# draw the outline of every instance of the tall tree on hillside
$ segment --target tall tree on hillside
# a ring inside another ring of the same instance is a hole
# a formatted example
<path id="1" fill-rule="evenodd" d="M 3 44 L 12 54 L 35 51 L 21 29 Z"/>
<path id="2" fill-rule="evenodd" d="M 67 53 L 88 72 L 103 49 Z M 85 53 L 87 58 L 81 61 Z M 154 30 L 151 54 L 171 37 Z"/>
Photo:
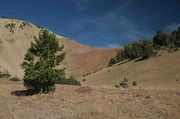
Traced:
<path id="1" fill-rule="evenodd" d="M 153 39 L 153 43 L 157 46 L 159 47 L 163 46 L 167 46 L 170 45 L 170 35 L 168 33 L 160 31 L 157 31 L 157 32 Z"/>
<path id="2" fill-rule="evenodd" d="M 171 35 L 171 44 L 176 47 L 180 47 L 180 28 L 179 26 L 178 30 L 173 31 Z"/>
<path id="3" fill-rule="evenodd" d="M 64 69 L 59 69 L 55 68 L 56 66 L 60 64 L 60 63 L 65 57 L 65 53 L 60 52 L 63 50 L 64 46 L 60 46 L 57 39 L 56 38 L 55 34 L 51 33 L 47 30 L 41 30 L 39 34 L 39 38 L 35 38 L 35 42 L 33 43 L 31 43 L 31 47 L 30 48 L 25 55 L 25 60 L 21 65 L 24 70 L 25 73 L 24 78 L 24 85 L 27 89 L 33 93 L 37 93 L 41 92 L 42 93 L 46 93 L 55 91 L 55 80 L 61 78 L 64 74 L 65 76 Z"/>

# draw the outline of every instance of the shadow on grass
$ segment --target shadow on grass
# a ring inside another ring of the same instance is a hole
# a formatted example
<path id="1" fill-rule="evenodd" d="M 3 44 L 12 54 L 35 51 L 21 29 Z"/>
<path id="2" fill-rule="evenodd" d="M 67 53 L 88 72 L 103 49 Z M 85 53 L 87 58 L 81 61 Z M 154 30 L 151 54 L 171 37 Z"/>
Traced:
<path id="1" fill-rule="evenodd" d="M 112 67 L 114 67 L 124 64 L 131 61 L 132 60 L 127 60 L 123 61 L 119 63 L 117 63 L 117 64 Z"/>
<path id="2" fill-rule="evenodd" d="M 150 58 L 137 58 L 137 60 L 136 58 L 134 62 L 138 62 L 143 61 L 148 59 Z"/>
<path id="3" fill-rule="evenodd" d="M 134 62 L 139 62 L 147 59 L 142 58 L 137 58 L 139 59 L 135 59 Z"/>
<path id="4" fill-rule="evenodd" d="M 13 91 L 12 90 L 11 95 L 18 96 L 31 96 L 38 93 L 33 93 L 27 90 L 16 90 L 18 91 Z"/>

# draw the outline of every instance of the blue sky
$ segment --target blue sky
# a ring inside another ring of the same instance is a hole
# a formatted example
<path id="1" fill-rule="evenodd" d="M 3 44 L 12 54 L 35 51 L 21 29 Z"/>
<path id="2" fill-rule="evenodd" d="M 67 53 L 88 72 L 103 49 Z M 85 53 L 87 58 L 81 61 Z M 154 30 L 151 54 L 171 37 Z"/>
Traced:
<path id="1" fill-rule="evenodd" d="M 151 38 L 157 30 L 161 29 L 170 32 L 176 28 L 180 25 L 180 0 L 0 0 L 0 17 L 7 17 L 23 19 L 31 22 L 45 27 L 55 32 L 66 37 L 72 38 L 81 43 L 88 45 L 99 47 L 119 47 L 132 41 L 135 40 Z"/>

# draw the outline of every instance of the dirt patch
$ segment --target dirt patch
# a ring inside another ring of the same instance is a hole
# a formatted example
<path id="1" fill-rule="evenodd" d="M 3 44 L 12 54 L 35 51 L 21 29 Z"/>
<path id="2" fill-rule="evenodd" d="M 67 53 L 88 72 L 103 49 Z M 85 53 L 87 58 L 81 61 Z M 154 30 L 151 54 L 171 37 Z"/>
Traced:
<path id="1" fill-rule="evenodd" d="M 87 93 L 93 91 L 91 90 L 94 90 L 89 87 L 81 87 L 75 90 L 75 91 L 79 93 Z"/>

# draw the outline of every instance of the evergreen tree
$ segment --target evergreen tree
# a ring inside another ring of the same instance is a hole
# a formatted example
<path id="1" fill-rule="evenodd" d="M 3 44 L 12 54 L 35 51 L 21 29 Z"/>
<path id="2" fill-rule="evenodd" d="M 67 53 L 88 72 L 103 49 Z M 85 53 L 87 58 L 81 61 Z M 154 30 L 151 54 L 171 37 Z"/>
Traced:
<path id="1" fill-rule="evenodd" d="M 109 62 L 108 66 L 111 66 L 116 63 L 116 59 L 115 58 L 111 58 Z"/>
<path id="2" fill-rule="evenodd" d="M 60 64 L 60 63 L 65 57 L 65 53 L 60 52 L 63 50 L 64 46 L 60 46 L 57 39 L 56 38 L 55 34 L 51 33 L 47 30 L 41 30 L 39 34 L 39 38 L 35 38 L 35 42 L 33 43 L 31 43 L 31 47 L 27 52 L 25 55 L 25 60 L 21 65 L 24 70 L 25 73 L 24 78 L 24 85 L 30 92 L 35 93 L 40 93 L 38 92 L 46 93 L 55 91 L 55 80 L 66 77 L 65 76 L 64 69 L 59 69 L 55 68 L 56 66 Z"/>
<path id="3" fill-rule="evenodd" d="M 160 31 L 157 31 L 157 32 L 153 39 L 153 42 L 156 47 L 166 46 L 170 45 L 170 35 L 168 33 Z"/>
<path id="4" fill-rule="evenodd" d="M 173 47 L 180 47 L 180 28 L 179 26 L 178 30 L 173 31 L 171 35 L 171 43 Z"/>

